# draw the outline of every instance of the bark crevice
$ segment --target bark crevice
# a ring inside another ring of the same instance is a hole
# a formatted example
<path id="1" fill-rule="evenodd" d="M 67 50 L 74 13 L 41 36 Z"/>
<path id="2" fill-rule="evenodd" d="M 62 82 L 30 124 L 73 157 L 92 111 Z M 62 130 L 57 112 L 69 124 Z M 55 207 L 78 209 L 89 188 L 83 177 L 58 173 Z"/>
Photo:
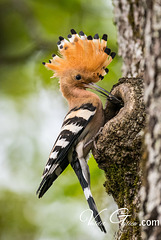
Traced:
<path id="1" fill-rule="evenodd" d="M 117 239 L 134 239 L 138 234 L 140 237 L 140 231 L 138 213 L 140 204 L 139 191 L 141 184 L 141 175 L 140 164 L 142 153 L 142 144 L 143 132 L 145 125 L 145 108 L 143 98 L 143 80 L 140 78 L 123 78 L 119 80 L 118 84 L 114 85 L 111 93 L 122 100 L 124 102 L 124 106 L 120 108 L 107 101 L 105 109 L 105 116 L 106 122 L 101 133 L 97 136 L 96 143 L 96 149 L 93 150 L 93 154 L 100 168 L 104 170 L 106 177 L 106 181 L 104 185 L 108 194 L 112 195 L 119 208 L 127 208 L 131 217 L 127 220 L 133 223 L 137 223 L 136 226 L 121 226 L 119 231 L 117 234 Z"/>

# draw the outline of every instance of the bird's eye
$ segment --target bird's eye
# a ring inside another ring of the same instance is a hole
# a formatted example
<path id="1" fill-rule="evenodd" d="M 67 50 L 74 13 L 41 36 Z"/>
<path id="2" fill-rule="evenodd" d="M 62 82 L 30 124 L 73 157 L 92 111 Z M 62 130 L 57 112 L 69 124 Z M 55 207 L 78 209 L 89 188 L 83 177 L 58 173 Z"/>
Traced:
<path id="1" fill-rule="evenodd" d="M 75 78 L 76 80 L 80 80 L 81 79 L 81 75 L 79 74 L 75 76 Z"/>

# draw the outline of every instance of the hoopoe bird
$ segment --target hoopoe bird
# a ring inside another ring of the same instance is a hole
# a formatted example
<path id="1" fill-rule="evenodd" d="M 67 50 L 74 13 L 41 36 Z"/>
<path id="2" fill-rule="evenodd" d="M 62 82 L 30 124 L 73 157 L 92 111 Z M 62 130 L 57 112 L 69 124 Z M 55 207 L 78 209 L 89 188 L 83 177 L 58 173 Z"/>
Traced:
<path id="1" fill-rule="evenodd" d="M 54 71 L 53 77 L 58 77 L 59 79 L 61 92 L 68 102 L 69 107 L 69 111 L 65 117 L 62 125 L 60 133 L 52 149 L 47 163 L 45 167 L 40 185 L 37 191 L 38 197 L 41 198 L 57 178 L 64 170 L 70 164 L 78 178 L 90 208 L 93 212 L 93 216 L 97 224 L 102 231 L 106 232 L 105 228 L 100 217 L 90 189 L 90 177 L 89 168 L 87 164 L 87 159 L 95 137 L 99 130 L 104 124 L 104 115 L 102 102 L 96 94 L 85 89 L 94 89 L 108 97 L 110 101 L 117 102 L 118 99 L 102 88 L 94 84 L 103 79 L 104 75 L 108 73 L 107 65 L 109 65 L 115 56 L 115 53 L 106 47 L 107 41 L 107 36 L 105 33 L 100 41 L 98 34 L 95 34 L 94 38 L 91 36 L 86 36 L 81 30 L 78 35 L 73 28 L 68 36 L 69 41 L 60 36 L 57 44 L 59 50 L 58 55 L 53 54 L 52 59 L 47 63 L 42 62 L 48 69 Z"/>

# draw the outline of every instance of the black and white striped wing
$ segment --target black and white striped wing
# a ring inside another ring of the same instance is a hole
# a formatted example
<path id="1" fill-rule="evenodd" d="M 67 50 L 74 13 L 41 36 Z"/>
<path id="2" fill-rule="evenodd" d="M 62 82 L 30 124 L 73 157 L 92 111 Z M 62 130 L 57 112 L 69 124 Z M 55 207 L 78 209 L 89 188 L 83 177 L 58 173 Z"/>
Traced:
<path id="1" fill-rule="evenodd" d="M 90 103 L 89 103 L 81 105 L 79 108 L 74 108 L 68 112 L 68 113 L 65 118 L 62 126 L 61 131 L 53 147 L 43 173 L 43 178 L 37 191 L 39 198 L 42 197 L 56 179 L 65 169 L 68 165 L 69 164 L 67 156 L 70 149 L 84 130 L 89 122 L 90 122 L 96 112 L 96 107 L 95 107 Z"/>

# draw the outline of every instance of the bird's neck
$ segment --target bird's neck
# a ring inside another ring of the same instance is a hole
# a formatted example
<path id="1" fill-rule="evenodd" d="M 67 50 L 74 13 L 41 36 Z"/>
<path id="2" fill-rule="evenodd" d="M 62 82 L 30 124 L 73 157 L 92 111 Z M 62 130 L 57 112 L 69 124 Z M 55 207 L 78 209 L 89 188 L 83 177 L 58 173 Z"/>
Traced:
<path id="1" fill-rule="evenodd" d="M 89 91 L 82 88 L 78 88 L 78 87 L 70 89 L 67 88 L 67 85 L 65 89 L 61 89 L 64 97 L 67 99 L 69 106 L 70 109 L 81 106 L 83 104 L 87 103 L 91 103 L 95 106 L 102 104 L 102 103 L 99 97 L 94 93 Z"/>

